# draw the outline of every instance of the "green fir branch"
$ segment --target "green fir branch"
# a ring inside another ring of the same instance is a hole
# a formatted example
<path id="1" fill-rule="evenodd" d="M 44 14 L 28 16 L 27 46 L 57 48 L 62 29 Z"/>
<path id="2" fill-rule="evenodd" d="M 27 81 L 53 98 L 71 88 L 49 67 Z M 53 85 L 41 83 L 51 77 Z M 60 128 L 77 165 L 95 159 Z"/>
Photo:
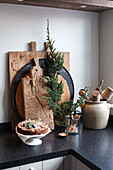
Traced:
<path id="1" fill-rule="evenodd" d="M 64 58 L 64 53 L 62 56 L 60 52 L 56 52 L 56 48 L 54 48 L 54 45 L 55 41 L 53 41 L 50 37 L 49 24 L 49 20 L 47 20 L 47 39 L 50 52 L 48 52 L 48 53 L 45 66 L 44 69 L 45 76 L 43 76 L 47 81 L 47 86 L 44 86 L 44 87 L 47 91 L 49 96 L 42 96 L 47 99 L 45 100 L 48 102 L 48 106 L 53 112 L 54 117 L 54 121 L 57 125 L 64 126 L 65 124 L 65 117 L 66 115 L 70 115 L 72 112 L 76 112 L 78 107 L 84 102 L 84 98 L 87 92 L 87 89 L 84 95 L 79 97 L 79 98 L 75 104 L 72 100 L 71 100 L 67 102 L 64 102 L 60 104 L 61 100 L 61 97 L 63 93 L 64 93 L 63 88 L 64 85 L 62 81 L 59 82 L 58 80 L 58 76 L 60 75 L 59 71 L 63 68 Z M 59 120 L 55 118 L 58 117 L 59 117 Z"/>

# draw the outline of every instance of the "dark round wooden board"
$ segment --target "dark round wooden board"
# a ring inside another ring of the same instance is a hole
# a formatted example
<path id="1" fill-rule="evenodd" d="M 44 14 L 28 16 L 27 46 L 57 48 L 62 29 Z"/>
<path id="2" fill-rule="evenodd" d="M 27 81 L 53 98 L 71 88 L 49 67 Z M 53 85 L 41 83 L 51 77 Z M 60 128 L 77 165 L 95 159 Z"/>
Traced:
<path id="1" fill-rule="evenodd" d="M 11 97 L 11 101 L 13 108 L 16 113 L 18 113 L 18 111 L 16 101 L 16 94 L 18 86 L 21 81 L 22 78 L 26 76 L 29 72 L 30 71 L 31 67 L 35 66 L 35 63 L 33 59 L 32 61 L 27 64 L 20 69 L 16 75 L 14 79 L 12 84 Z M 67 83 L 69 89 L 70 95 L 70 100 L 73 100 L 74 96 L 74 86 L 73 81 L 70 74 L 69 73 L 66 69 L 67 68 L 63 67 L 62 70 L 59 71 L 59 72 L 63 78 Z M 39 59 L 39 64 L 41 68 L 45 68 L 44 67 L 46 60 L 47 59 Z"/>

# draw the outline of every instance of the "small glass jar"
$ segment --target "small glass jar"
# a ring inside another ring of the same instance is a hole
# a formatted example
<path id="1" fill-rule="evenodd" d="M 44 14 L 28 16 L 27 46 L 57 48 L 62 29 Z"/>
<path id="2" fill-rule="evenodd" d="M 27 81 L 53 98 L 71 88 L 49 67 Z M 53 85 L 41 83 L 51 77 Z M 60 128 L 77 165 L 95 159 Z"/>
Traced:
<path id="1" fill-rule="evenodd" d="M 66 128 L 70 127 L 71 123 L 70 115 L 67 115 L 66 118 L 66 123 L 65 124 Z"/>
<path id="2" fill-rule="evenodd" d="M 65 132 L 69 134 L 79 134 L 80 126 L 80 115 L 78 114 L 73 115 L 75 114 L 71 114 L 70 119 L 70 126 L 66 127 L 66 128 Z"/>

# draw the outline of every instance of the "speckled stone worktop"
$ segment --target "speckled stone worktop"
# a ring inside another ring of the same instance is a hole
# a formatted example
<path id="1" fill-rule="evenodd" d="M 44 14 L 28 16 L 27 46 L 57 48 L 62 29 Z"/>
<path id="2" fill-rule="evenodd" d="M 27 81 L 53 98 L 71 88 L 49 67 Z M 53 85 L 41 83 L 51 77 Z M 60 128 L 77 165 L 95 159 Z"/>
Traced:
<path id="1" fill-rule="evenodd" d="M 46 136 L 42 139 L 43 143 L 41 145 L 37 146 L 29 146 L 24 144 L 18 137 L 15 133 L 10 130 L 0 130 L 0 169 L 5 168 L 22 165 L 25 164 L 44 160 L 57 157 L 71 154 L 77 158 L 82 162 L 92 169 L 113 170 L 113 116 L 111 116 L 107 128 L 102 130 L 90 130 L 83 128 L 82 123 L 80 129 L 80 134 L 78 135 L 69 135 L 65 138 L 60 138 L 58 137 L 58 133 L 63 131 L 63 128 L 59 127 L 56 128 L 56 130 Z"/>

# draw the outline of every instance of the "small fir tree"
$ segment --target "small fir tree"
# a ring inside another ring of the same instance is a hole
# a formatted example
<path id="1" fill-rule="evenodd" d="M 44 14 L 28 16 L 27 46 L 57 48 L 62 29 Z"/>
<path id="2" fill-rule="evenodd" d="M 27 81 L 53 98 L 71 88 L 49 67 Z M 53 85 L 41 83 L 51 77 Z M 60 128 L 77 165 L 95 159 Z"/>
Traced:
<path id="1" fill-rule="evenodd" d="M 59 83 L 58 78 L 59 74 L 60 75 L 59 71 L 63 68 L 64 58 L 64 53 L 62 56 L 60 52 L 56 52 L 56 48 L 54 48 L 54 46 L 55 40 L 54 42 L 51 38 L 50 40 L 49 24 L 49 20 L 47 20 L 47 38 L 48 44 L 50 51 L 47 56 L 46 63 L 44 68 L 45 76 L 43 76 L 47 81 L 47 86 L 44 86 L 44 87 L 47 91 L 50 97 L 44 96 L 49 104 L 48 103 L 48 107 L 53 111 L 54 116 L 54 120 L 57 125 L 65 125 L 65 117 L 66 115 L 70 115 L 72 112 L 76 112 L 78 107 L 84 102 L 84 97 L 86 94 L 85 92 L 84 96 L 80 96 L 76 103 L 72 103 L 74 102 L 71 100 L 68 102 L 64 102 L 60 104 L 61 100 L 61 95 L 64 93 L 63 88 L 63 83 L 61 80 Z"/>
<path id="2" fill-rule="evenodd" d="M 45 86 L 46 89 L 49 95 L 49 97 L 44 96 L 47 100 L 48 104 L 49 103 L 48 107 L 53 110 L 54 117 L 56 113 L 59 108 L 59 103 L 61 100 L 61 96 L 63 93 L 63 83 L 62 81 L 58 82 L 58 77 L 60 73 L 58 72 L 63 68 L 64 56 L 65 55 L 60 55 L 62 54 L 54 51 L 56 51 L 56 47 L 55 49 L 54 46 L 53 47 L 55 41 L 52 41 L 52 39 L 50 39 L 49 25 L 49 21 L 47 19 L 47 39 L 50 51 L 47 56 L 46 63 L 45 68 L 44 66 L 44 71 L 46 76 L 43 77 L 47 80 L 47 87 Z"/>

